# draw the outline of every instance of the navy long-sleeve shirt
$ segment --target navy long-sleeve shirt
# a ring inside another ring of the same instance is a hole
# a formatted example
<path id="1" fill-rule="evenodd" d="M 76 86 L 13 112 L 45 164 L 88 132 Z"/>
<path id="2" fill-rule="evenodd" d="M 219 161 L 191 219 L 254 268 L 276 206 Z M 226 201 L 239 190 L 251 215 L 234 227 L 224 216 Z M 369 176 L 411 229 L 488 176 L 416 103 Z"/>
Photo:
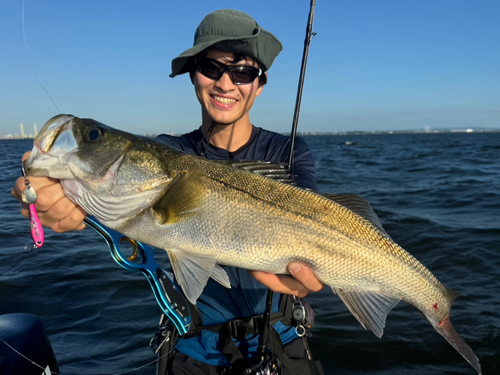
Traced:
<path id="1" fill-rule="evenodd" d="M 158 140 L 186 153 L 205 157 L 212 160 L 264 160 L 274 162 L 283 162 L 288 163 L 291 143 L 291 137 L 273 132 L 254 126 L 249 140 L 246 144 L 236 151 L 232 152 L 216 147 L 208 143 L 199 129 L 178 137 L 167 135 L 159 135 Z M 294 149 L 294 162 L 293 171 L 296 176 L 296 183 L 300 187 L 317 191 L 315 168 L 312 154 L 306 142 L 301 138 L 297 136 Z"/>

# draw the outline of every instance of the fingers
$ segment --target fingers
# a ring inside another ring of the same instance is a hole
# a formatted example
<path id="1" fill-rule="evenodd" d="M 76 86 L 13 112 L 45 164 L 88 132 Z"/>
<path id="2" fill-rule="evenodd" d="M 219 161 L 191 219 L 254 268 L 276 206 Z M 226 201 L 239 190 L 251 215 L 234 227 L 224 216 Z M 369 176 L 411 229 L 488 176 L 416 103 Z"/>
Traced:
<path id="1" fill-rule="evenodd" d="M 53 185 L 59 185 L 60 189 L 60 192 L 64 195 L 62 192 L 62 186 L 58 182 L 58 180 L 46 177 L 29 177 L 30 184 L 37 193 L 37 204 L 39 204 L 40 196 L 44 194 L 39 192 L 44 188 Z M 16 181 L 11 191 L 11 194 L 20 201 L 22 201 L 21 197 L 22 193 L 25 188 L 25 177 L 19 177 Z M 41 200 L 47 200 L 47 197 L 42 197 Z"/>
<path id="2" fill-rule="evenodd" d="M 309 290 L 303 285 L 292 277 L 287 275 L 278 275 L 260 271 L 249 271 L 255 279 L 267 287 L 271 290 L 278 293 L 289 294 L 295 295 L 299 297 L 304 297 L 308 294 Z"/>
<path id="3" fill-rule="evenodd" d="M 317 292 L 322 289 L 323 285 L 316 277 L 312 270 L 304 264 L 299 262 L 291 262 L 288 267 L 291 276 L 287 275 L 277 275 L 259 271 L 249 271 L 255 279 L 275 292 L 295 295 L 302 298 L 306 296 L 311 291 Z"/>
<path id="4" fill-rule="evenodd" d="M 293 278 L 299 282 L 310 291 L 317 292 L 323 288 L 323 283 L 318 280 L 316 276 L 310 268 L 304 264 L 299 262 L 292 262 L 288 265 L 288 269 Z"/>
<path id="5" fill-rule="evenodd" d="M 85 211 L 79 206 L 75 206 L 75 207 L 70 213 L 60 220 L 52 222 L 50 226 L 55 232 L 60 233 L 75 230 L 83 230 L 86 226 L 83 220 L 87 215 Z"/>
<path id="6" fill-rule="evenodd" d="M 22 201 L 21 196 L 22 192 L 25 187 L 25 178 L 23 177 L 19 177 L 16 181 L 11 191 L 11 193 L 14 197 L 20 201 Z"/>
<path id="7" fill-rule="evenodd" d="M 29 152 L 25 152 L 23 155 L 21 160 L 22 160 L 23 163 L 26 159 L 28 159 L 31 153 L 31 151 L 27 151 Z"/>
<path id="8" fill-rule="evenodd" d="M 62 186 L 59 181 L 51 178 L 43 177 L 29 177 L 30 184 L 37 193 L 37 199 L 35 206 L 41 224 L 50 228 L 56 232 L 60 233 L 72 230 L 81 230 L 85 228 L 85 224 L 81 222 L 87 216 L 84 210 L 69 200 L 65 195 Z M 25 181 L 24 177 L 20 177 L 16 181 L 11 193 L 15 197 L 21 202 L 21 214 L 27 218 L 29 215 L 28 205 L 23 203 L 21 198 L 25 185 Z"/>
<path id="9" fill-rule="evenodd" d="M 85 211 L 80 207 L 76 205 L 63 195 L 63 196 L 56 201 L 46 209 L 38 209 L 38 215 L 42 225 L 47 226 L 56 232 L 59 233 L 75 230 L 81 230 L 85 228 L 85 226 L 82 222 L 86 215 Z"/>
<path id="10" fill-rule="evenodd" d="M 311 269 L 303 263 L 297 262 L 293 262 L 288 265 L 288 269 L 291 275 L 277 275 L 259 271 L 249 271 L 255 279 L 275 292 L 286 294 L 290 294 L 303 298 L 311 291 L 317 292 L 322 289 L 323 285 L 317 278 Z"/>
<path id="11" fill-rule="evenodd" d="M 57 180 L 46 178 L 34 178 L 30 177 L 30 181 L 31 185 L 35 190 L 37 194 L 37 201 L 35 205 L 38 211 L 42 212 L 46 212 L 52 209 L 54 215 L 53 220 L 59 220 L 68 215 L 71 210 L 77 206 L 67 199 L 65 195 L 61 184 Z"/>
<path id="12" fill-rule="evenodd" d="M 82 222 L 86 215 L 85 211 L 80 207 L 75 204 L 66 197 L 60 183 L 52 183 L 37 190 L 38 199 L 35 205 L 37 209 L 39 218 L 42 224 L 51 228 L 56 232 L 60 233 L 72 230 L 81 230 L 86 227 Z"/>

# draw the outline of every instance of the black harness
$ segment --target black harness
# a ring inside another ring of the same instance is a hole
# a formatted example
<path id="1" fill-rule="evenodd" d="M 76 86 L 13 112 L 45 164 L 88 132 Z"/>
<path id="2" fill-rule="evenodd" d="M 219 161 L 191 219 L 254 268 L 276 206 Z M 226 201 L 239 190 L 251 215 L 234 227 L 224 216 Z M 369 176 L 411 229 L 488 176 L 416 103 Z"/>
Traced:
<path id="1" fill-rule="evenodd" d="M 206 330 L 218 333 L 221 350 L 231 363 L 225 374 L 253 374 L 258 372 L 249 371 L 252 365 L 236 346 L 232 338 L 241 339 L 248 335 L 260 335 L 264 329 L 264 314 L 253 316 L 249 318 L 235 319 L 219 325 L 204 326 L 198 308 L 188 302 L 191 315 L 191 329 L 182 337 L 189 338 L 197 336 L 201 331 Z M 272 353 L 267 353 L 268 359 L 277 358 L 282 366 L 300 375 L 319 375 L 323 372 L 320 364 L 308 359 L 293 359 L 287 356 L 279 335 L 272 325 L 280 321 L 287 326 L 299 326 L 307 328 L 312 328 L 305 318 L 305 310 L 310 311 L 309 317 L 312 321 L 312 308 L 307 304 L 290 295 L 281 295 L 278 312 L 270 313 L 270 323 L 267 346 L 273 349 Z M 169 363 L 175 353 L 175 343 L 179 336 L 178 332 L 171 324 L 166 316 L 162 315 L 158 331 L 151 341 L 150 345 L 158 356 L 157 375 L 168 374 Z M 307 352 L 309 352 L 304 335 L 303 340 Z M 297 317 L 303 321 L 297 321 Z"/>

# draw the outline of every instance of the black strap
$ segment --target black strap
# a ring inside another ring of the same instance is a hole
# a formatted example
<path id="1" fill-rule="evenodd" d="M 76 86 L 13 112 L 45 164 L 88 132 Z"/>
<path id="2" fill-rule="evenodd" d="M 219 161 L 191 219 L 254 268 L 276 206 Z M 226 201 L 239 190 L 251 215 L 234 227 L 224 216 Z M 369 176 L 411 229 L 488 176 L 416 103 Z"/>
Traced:
<path id="1" fill-rule="evenodd" d="M 306 358 L 290 358 L 286 353 L 280 337 L 277 331 L 271 325 L 269 333 L 268 346 L 273 348 L 272 355 L 278 358 L 282 365 L 289 370 L 295 375 L 324 375 L 322 367 L 320 363 Z M 220 335 L 222 347 L 221 349 L 225 356 L 231 361 L 232 372 L 233 374 L 235 369 L 243 369 L 248 367 L 248 363 L 231 338 L 225 330 L 220 330 Z"/>
<path id="2" fill-rule="evenodd" d="M 284 367 L 293 372 L 294 375 L 302 375 L 306 374 L 311 375 L 323 375 L 322 367 L 318 368 L 316 363 L 312 360 L 305 358 L 290 358 L 286 353 L 278 332 L 272 326 L 271 328 L 269 338 L 269 344 L 273 349 L 273 353 L 281 362 Z"/>
<path id="3" fill-rule="evenodd" d="M 196 305 L 193 305 L 188 302 L 192 321 L 190 329 L 183 337 L 186 338 L 196 337 L 202 330 L 206 330 L 214 332 L 220 332 L 223 330 L 227 330 L 232 337 L 239 338 L 249 334 L 259 334 L 263 315 L 259 315 L 248 318 L 235 319 L 219 325 L 213 325 L 207 326 L 203 325 L 201 315 Z M 292 308 L 293 304 L 293 296 L 289 295 L 282 295 L 281 297 L 278 311 L 271 314 L 270 324 L 273 325 L 279 321 L 288 326 L 293 324 Z"/>
<path id="4" fill-rule="evenodd" d="M 223 325 L 223 328 L 219 332 L 219 343 L 221 346 L 220 350 L 233 365 L 237 361 L 245 359 L 240 350 L 236 346 L 228 329 L 228 325 Z"/>
<path id="5" fill-rule="evenodd" d="M 239 366 L 247 361 L 241 352 L 236 346 L 232 338 L 242 338 L 249 334 L 259 334 L 262 327 L 263 316 L 259 315 L 244 319 L 235 319 L 219 325 L 204 326 L 198 308 L 194 305 L 189 304 L 192 324 L 190 330 L 183 337 L 187 338 L 194 337 L 199 334 L 202 330 L 207 330 L 219 333 L 219 343 L 221 352 L 226 356 L 233 366 Z M 271 313 L 270 326 L 267 345 L 272 348 L 275 356 L 282 362 L 283 366 L 291 370 L 300 375 L 307 374 L 317 375 L 323 373 L 318 371 L 314 362 L 306 359 L 292 359 L 286 355 L 280 336 L 272 326 L 276 323 L 280 321 L 284 324 L 289 326 L 293 325 L 293 319 L 292 310 L 294 299 L 292 295 L 282 295 L 279 306 L 279 311 Z M 165 374 L 168 364 L 174 353 L 173 349 L 178 335 L 177 329 L 169 327 L 165 324 L 164 329 L 169 329 L 175 333 L 168 342 L 167 345 L 162 345 L 159 351 L 160 359 L 157 366 L 158 374 Z M 161 335 L 159 335 L 158 344 L 161 340 Z M 160 334 L 162 332 L 160 324 Z"/>

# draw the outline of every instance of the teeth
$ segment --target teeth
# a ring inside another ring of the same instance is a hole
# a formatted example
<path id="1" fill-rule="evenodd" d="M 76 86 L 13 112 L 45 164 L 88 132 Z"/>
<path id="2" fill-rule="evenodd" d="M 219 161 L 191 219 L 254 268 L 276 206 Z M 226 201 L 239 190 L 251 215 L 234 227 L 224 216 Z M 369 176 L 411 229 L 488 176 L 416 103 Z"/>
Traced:
<path id="1" fill-rule="evenodd" d="M 214 99 L 219 102 L 223 104 L 231 104 L 236 103 L 237 100 L 231 98 L 227 98 L 218 96 L 213 96 Z"/>

